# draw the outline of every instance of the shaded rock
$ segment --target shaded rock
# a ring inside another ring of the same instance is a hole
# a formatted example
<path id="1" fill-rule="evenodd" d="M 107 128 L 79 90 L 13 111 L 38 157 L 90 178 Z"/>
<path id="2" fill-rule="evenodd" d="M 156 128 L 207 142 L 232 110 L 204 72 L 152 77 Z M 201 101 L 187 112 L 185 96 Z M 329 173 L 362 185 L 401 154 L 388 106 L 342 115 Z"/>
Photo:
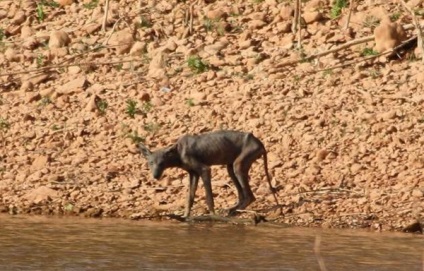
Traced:
<path id="1" fill-rule="evenodd" d="M 35 188 L 29 192 L 24 195 L 24 198 L 31 202 L 38 204 L 42 202 L 49 201 L 58 197 L 59 193 L 56 191 L 48 187 L 44 186 L 40 186 L 40 187 Z"/>
<path id="2" fill-rule="evenodd" d="M 131 48 L 132 47 L 134 43 L 134 39 L 133 34 L 130 30 L 124 29 L 119 31 L 118 31 L 113 34 L 112 35 L 109 41 L 109 44 L 115 47 L 117 53 L 120 54 L 124 54 L 130 52 Z"/>
<path id="3" fill-rule="evenodd" d="M 59 30 L 61 31 L 53 31 L 50 35 L 49 44 L 49 48 L 60 48 L 68 45 L 71 41 L 68 35 L 65 31 Z"/>
<path id="4" fill-rule="evenodd" d="M 383 52 L 392 49 L 398 45 L 404 40 L 406 39 L 406 33 L 401 25 L 395 22 L 383 21 L 380 25 L 375 28 L 374 32 L 374 36 L 376 44 L 375 49 L 379 52 Z"/>

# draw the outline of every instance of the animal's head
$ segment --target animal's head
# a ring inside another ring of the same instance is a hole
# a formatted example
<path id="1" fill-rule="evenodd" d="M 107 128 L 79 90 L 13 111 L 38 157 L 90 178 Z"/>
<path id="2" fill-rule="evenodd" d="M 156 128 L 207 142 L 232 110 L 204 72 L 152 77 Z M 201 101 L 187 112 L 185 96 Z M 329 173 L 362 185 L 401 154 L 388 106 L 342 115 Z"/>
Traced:
<path id="1" fill-rule="evenodd" d="M 140 143 L 138 144 L 138 148 L 143 155 L 148 161 L 149 167 L 152 172 L 155 179 L 160 179 L 162 175 L 164 170 L 170 167 L 176 166 L 178 162 L 177 163 L 178 155 L 177 150 L 175 145 L 165 148 L 157 150 L 153 152 L 148 149 L 147 147 Z"/>

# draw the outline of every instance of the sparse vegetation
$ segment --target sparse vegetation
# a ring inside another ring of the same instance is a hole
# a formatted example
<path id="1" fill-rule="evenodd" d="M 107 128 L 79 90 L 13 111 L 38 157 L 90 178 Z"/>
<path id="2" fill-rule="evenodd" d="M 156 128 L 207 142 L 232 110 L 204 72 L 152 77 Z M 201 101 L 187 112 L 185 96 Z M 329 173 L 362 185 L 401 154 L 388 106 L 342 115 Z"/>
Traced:
<path id="1" fill-rule="evenodd" d="M 143 127 L 145 131 L 152 133 L 156 133 L 160 129 L 160 125 L 157 123 L 148 123 L 143 126 Z"/>
<path id="2" fill-rule="evenodd" d="M 144 102 L 142 105 L 141 109 L 141 113 L 143 116 L 147 116 L 148 113 L 152 110 L 153 106 L 150 102 Z"/>
<path id="3" fill-rule="evenodd" d="M 190 98 L 186 99 L 186 104 L 191 107 L 196 105 L 195 104 L 195 103 L 193 98 Z"/>
<path id="4" fill-rule="evenodd" d="M 139 19 L 139 21 L 136 26 L 139 28 L 148 28 L 152 27 L 153 24 L 152 23 L 150 19 L 145 16 L 141 15 Z"/>
<path id="5" fill-rule="evenodd" d="M 372 30 L 379 25 L 380 21 L 380 19 L 372 15 L 368 15 L 370 16 L 367 16 L 362 24 L 365 27 L 367 27 L 371 29 Z"/>
<path id="6" fill-rule="evenodd" d="M 371 56 L 378 55 L 379 53 L 371 48 L 365 47 L 362 51 L 362 55 L 365 56 Z"/>
<path id="7" fill-rule="evenodd" d="M 208 66 L 200 57 L 196 55 L 193 55 L 189 57 L 187 61 L 188 66 L 193 72 L 198 73 L 202 73 L 208 70 Z"/>
<path id="8" fill-rule="evenodd" d="M 10 124 L 7 120 L 7 119 L 0 117 L 0 130 L 6 130 L 10 128 Z"/>
<path id="9" fill-rule="evenodd" d="M 45 18 L 44 6 L 43 2 L 39 2 L 41 3 L 37 3 L 36 12 L 36 16 L 39 22 L 43 22 Z"/>
<path id="10" fill-rule="evenodd" d="M 40 3 L 43 5 L 55 8 L 60 7 L 59 3 L 58 3 L 54 1 L 41 0 Z"/>
<path id="11" fill-rule="evenodd" d="M 126 111 L 125 111 L 127 115 L 128 115 L 132 118 L 134 118 L 138 111 L 137 106 L 137 101 L 130 99 L 129 98 L 126 102 L 127 106 L 126 107 Z"/>
<path id="12" fill-rule="evenodd" d="M 45 96 L 41 98 L 39 102 L 39 106 L 42 106 L 43 107 L 51 103 L 52 103 L 51 98 L 47 96 Z"/>
<path id="13" fill-rule="evenodd" d="M 97 7 L 98 5 L 99 0 L 92 0 L 88 3 L 83 4 L 83 7 L 87 9 L 93 9 Z"/>
<path id="14" fill-rule="evenodd" d="M 37 67 L 42 67 L 44 64 L 44 57 L 45 59 L 44 55 L 40 54 L 38 54 L 36 60 Z"/>
<path id="15" fill-rule="evenodd" d="M 390 19 L 392 22 L 396 21 L 400 18 L 401 14 L 401 13 L 397 11 L 390 15 Z"/>
<path id="16" fill-rule="evenodd" d="M 145 139 L 143 137 L 139 136 L 137 131 L 132 131 L 127 134 L 127 138 L 130 138 L 134 144 L 137 144 L 145 141 Z"/>
<path id="17" fill-rule="evenodd" d="M 102 99 L 99 99 L 96 103 L 96 105 L 100 113 L 103 115 L 106 113 L 106 109 L 108 108 L 108 104 L 106 100 Z"/>
<path id="18" fill-rule="evenodd" d="M 0 42 L 2 42 L 5 37 L 5 33 L 3 28 L 0 28 Z"/>
<path id="19" fill-rule="evenodd" d="M 348 1 L 349 0 L 335 0 L 332 7 L 331 6 L 330 17 L 332 19 L 334 19 L 340 16 L 343 8 L 347 7 Z"/>

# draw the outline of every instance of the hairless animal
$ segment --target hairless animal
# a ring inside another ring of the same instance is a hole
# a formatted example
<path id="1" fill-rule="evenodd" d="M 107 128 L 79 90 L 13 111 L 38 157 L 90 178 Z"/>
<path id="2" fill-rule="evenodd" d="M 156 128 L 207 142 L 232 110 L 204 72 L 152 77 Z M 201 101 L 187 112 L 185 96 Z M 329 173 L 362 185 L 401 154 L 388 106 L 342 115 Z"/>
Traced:
<path id="1" fill-rule="evenodd" d="M 202 178 L 206 192 L 206 201 L 210 213 L 214 215 L 214 203 L 211 184 L 211 171 L 210 166 L 215 165 L 226 165 L 228 173 L 237 190 L 238 196 L 238 201 L 234 206 L 229 209 L 229 215 L 233 214 L 238 210 L 244 209 L 256 199 L 249 184 L 249 171 L 253 162 L 262 156 L 264 160 L 264 168 L 268 184 L 276 202 L 277 206 L 279 206 L 278 200 L 276 194 L 276 189 L 272 186 L 267 163 L 267 152 L 262 142 L 251 133 L 227 130 L 222 130 L 196 135 L 185 135 L 179 138 L 175 144 L 152 152 L 144 145 L 140 143 L 138 147 L 140 151 L 146 158 L 155 179 L 160 179 L 165 169 L 175 167 L 183 169 L 189 173 L 189 186 L 187 200 L 184 213 L 184 217 L 189 217 L 193 205 L 199 177 Z"/>

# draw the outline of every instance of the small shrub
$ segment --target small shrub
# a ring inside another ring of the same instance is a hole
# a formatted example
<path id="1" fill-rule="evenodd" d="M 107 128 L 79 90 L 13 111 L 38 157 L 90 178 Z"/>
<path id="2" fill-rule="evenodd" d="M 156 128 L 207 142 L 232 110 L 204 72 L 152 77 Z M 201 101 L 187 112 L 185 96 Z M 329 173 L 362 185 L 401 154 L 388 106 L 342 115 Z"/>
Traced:
<path id="1" fill-rule="evenodd" d="M 153 106 L 150 102 L 144 102 L 142 105 L 141 112 L 143 116 L 146 116 L 148 112 L 149 113 L 152 110 Z"/>
<path id="2" fill-rule="evenodd" d="M 0 118 L 0 130 L 6 130 L 10 128 L 10 123 L 5 119 L 1 117 Z"/>
<path id="3" fill-rule="evenodd" d="M 106 113 L 106 109 L 108 108 L 108 104 L 106 100 L 100 99 L 96 102 L 96 105 L 100 113 L 103 115 Z"/>
<path id="4" fill-rule="evenodd" d="M 44 64 L 44 57 L 45 59 L 44 55 L 40 54 L 38 54 L 36 60 L 37 67 L 42 67 Z"/>
<path id="5" fill-rule="evenodd" d="M 5 37 L 5 33 L 3 28 L 0 28 L 0 42 L 2 42 Z"/>
<path id="6" fill-rule="evenodd" d="M 98 5 L 99 0 L 91 0 L 89 3 L 83 4 L 83 7 L 87 9 L 93 9 L 97 7 Z"/>
<path id="7" fill-rule="evenodd" d="M 145 139 L 143 137 L 139 136 L 137 131 L 133 131 L 127 134 L 127 138 L 130 138 L 134 144 L 137 144 L 145 141 Z"/>
<path id="8" fill-rule="evenodd" d="M 187 61 L 188 66 L 193 72 L 198 73 L 202 73 L 208 70 L 208 66 L 200 57 L 196 55 L 193 55 L 189 57 Z"/>
<path id="9" fill-rule="evenodd" d="M 362 22 L 363 27 L 366 27 L 371 29 L 372 30 L 379 25 L 380 21 L 380 19 L 372 15 L 367 15 L 369 16 L 366 16 L 363 23 Z"/>
<path id="10" fill-rule="evenodd" d="M 347 7 L 348 1 L 346 0 L 338 0 L 334 1 L 332 8 L 331 6 L 330 17 L 332 19 L 334 19 L 340 16 L 343 8 Z"/>
<path id="11" fill-rule="evenodd" d="M 148 132 L 155 133 L 160 130 L 160 125 L 156 123 L 149 123 L 145 124 L 143 128 Z"/>
<path id="12" fill-rule="evenodd" d="M 379 53 L 371 48 L 366 47 L 366 49 L 365 47 L 362 51 L 362 55 L 365 56 L 371 56 L 378 55 Z"/>
<path id="13" fill-rule="evenodd" d="M 51 101 L 50 97 L 46 96 L 44 96 L 44 98 L 43 96 L 39 102 L 39 106 L 43 106 L 43 107 L 53 102 Z"/>
<path id="14" fill-rule="evenodd" d="M 196 105 L 195 104 L 195 103 L 193 98 L 190 98 L 186 99 L 186 104 L 191 107 Z"/>
<path id="15" fill-rule="evenodd" d="M 36 13 L 37 13 L 36 16 L 39 22 L 43 22 L 45 18 L 44 6 L 42 2 L 37 4 Z"/>
<path id="16" fill-rule="evenodd" d="M 391 21 L 393 22 L 398 20 L 400 18 L 401 14 L 400 12 L 395 12 L 389 16 Z"/>
<path id="17" fill-rule="evenodd" d="M 127 106 L 126 109 L 126 113 L 132 118 L 134 118 L 138 111 L 137 106 L 137 102 L 134 100 L 130 99 L 126 101 Z"/>

